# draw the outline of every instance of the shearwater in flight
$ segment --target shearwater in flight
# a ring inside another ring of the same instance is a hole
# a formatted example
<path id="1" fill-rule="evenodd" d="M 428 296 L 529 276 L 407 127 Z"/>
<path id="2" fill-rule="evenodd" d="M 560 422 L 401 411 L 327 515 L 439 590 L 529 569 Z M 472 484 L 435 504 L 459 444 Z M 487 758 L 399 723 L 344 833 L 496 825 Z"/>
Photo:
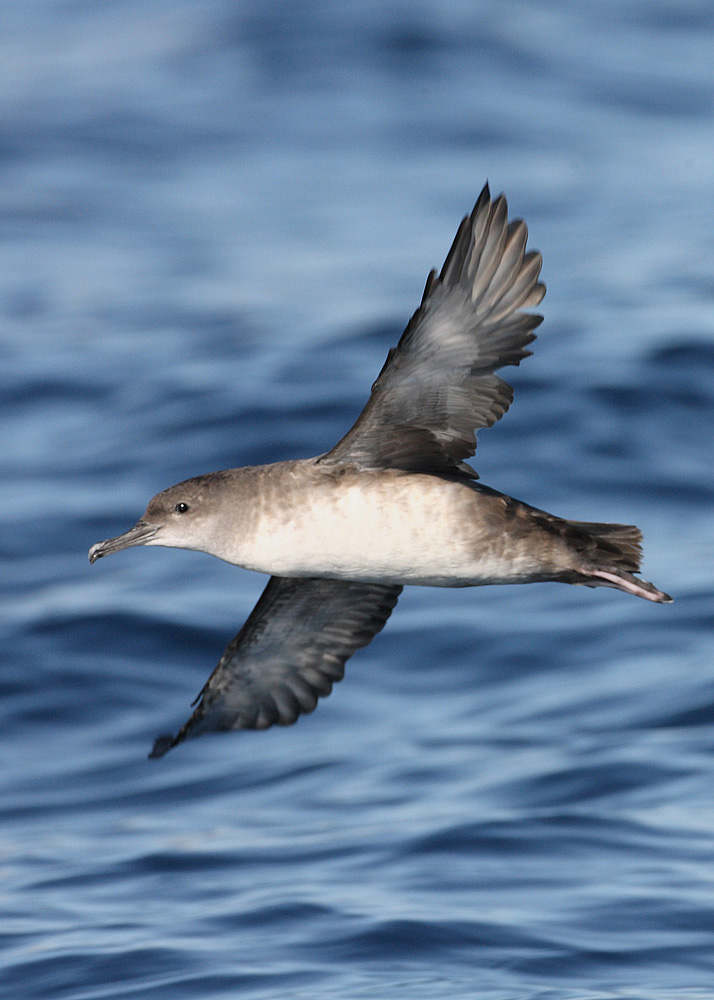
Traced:
<path id="1" fill-rule="evenodd" d="M 387 360 L 356 423 L 329 452 L 314 458 L 220 471 L 191 478 L 156 495 L 137 524 L 120 536 L 93 545 L 89 562 L 131 546 L 155 545 L 198 550 L 271 577 L 264 592 L 204 686 L 192 715 L 176 735 L 157 738 L 150 756 L 159 757 L 181 741 L 209 731 L 266 728 L 274 724 L 288 725 L 315 706 L 343 676 L 345 661 L 384 627 L 404 585 L 455 587 L 548 581 L 610 587 L 659 603 L 672 598 L 635 575 L 639 571 L 641 533 L 635 526 L 564 520 L 477 483 L 477 474 L 463 461 L 476 452 L 476 430 L 490 426 L 506 412 L 512 400 L 512 388 L 494 372 L 503 366 L 519 364 L 543 317 L 526 311 L 541 302 L 546 288 L 538 280 L 542 262 L 539 252 L 526 252 L 527 228 L 522 219 L 508 223 L 506 198 L 492 200 L 486 184 L 471 215 L 463 219 L 441 271 L 429 274 L 421 303 Z"/>

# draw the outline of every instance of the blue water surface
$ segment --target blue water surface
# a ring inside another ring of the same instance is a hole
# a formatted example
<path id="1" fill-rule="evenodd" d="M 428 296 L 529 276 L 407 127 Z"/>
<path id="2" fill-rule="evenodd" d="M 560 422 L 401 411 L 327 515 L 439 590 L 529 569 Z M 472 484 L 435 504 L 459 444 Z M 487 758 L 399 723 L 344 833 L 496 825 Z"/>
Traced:
<path id="1" fill-rule="evenodd" d="M 13 1000 L 473 998 L 477 1000 L 669 1000 L 714 997 L 714 182 L 714 9 L 708 0 L 525 0 L 334 2 L 139 0 L 26 0 L 0 12 L 0 362 L 2 645 L 0 676 L 0 983 Z M 549 290 L 535 355 L 511 375 L 517 398 L 505 420 L 482 435 L 476 462 L 485 483 L 567 517 L 638 523 L 645 533 L 644 575 L 676 597 L 673 606 L 655 606 L 613 591 L 547 586 L 406 592 L 385 632 L 350 661 L 345 679 L 315 713 L 291 728 L 201 739 L 147 762 L 152 738 L 177 726 L 265 581 L 198 553 L 135 548 L 89 568 L 88 546 L 133 525 L 154 492 L 202 471 L 319 453 L 351 425 L 382 363 L 487 177 L 528 221 Z"/>

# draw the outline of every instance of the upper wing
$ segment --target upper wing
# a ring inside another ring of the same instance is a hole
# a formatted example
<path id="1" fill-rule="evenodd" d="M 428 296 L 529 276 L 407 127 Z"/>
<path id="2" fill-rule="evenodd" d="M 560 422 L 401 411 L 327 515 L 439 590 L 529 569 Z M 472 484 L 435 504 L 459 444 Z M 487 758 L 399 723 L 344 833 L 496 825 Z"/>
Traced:
<path id="1" fill-rule="evenodd" d="M 342 679 L 346 660 L 360 647 L 366 645 L 384 626 L 401 593 L 402 587 L 324 579 L 281 578 L 273 576 L 246 622 L 228 646 L 201 693 L 195 711 L 176 736 L 162 736 L 156 740 L 150 757 L 159 757 L 185 738 L 216 730 L 263 729 L 275 724 L 290 725 L 302 714 L 315 709 L 318 698 L 329 694 L 333 683 Z"/>
<path id="2" fill-rule="evenodd" d="M 526 253 L 527 227 L 521 219 L 508 224 L 506 198 L 502 195 L 492 201 L 486 184 L 471 215 L 462 221 L 440 274 L 430 272 L 421 303 L 372 388 L 370 399 L 352 429 L 319 461 L 333 463 L 352 462 L 368 468 L 392 467 L 413 471 L 451 473 L 459 471 L 475 475 L 462 461 L 476 452 L 476 429 L 493 425 L 509 407 L 513 395 L 511 387 L 493 372 L 504 365 L 517 364 L 530 353 L 525 348 L 543 317 L 520 310 L 538 305 L 545 293 L 545 286 L 537 281 L 543 260 L 537 251 Z"/>

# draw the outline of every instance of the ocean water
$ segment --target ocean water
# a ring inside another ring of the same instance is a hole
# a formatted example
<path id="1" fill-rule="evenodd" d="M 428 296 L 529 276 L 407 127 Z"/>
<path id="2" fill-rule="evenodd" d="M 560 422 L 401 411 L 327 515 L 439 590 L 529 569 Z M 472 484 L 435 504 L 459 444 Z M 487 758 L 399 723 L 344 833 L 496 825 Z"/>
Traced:
<path id="1" fill-rule="evenodd" d="M 646 0 L 323 3 L 27 0 L 0 11 L 0 364 L 2 644 L 0 648 L 0 984 L 13 1000 L 473 998 L 477 1000 L 689 1000 L 714 997 L 714 641 L 714 10 L 708 1 Z M 383 634 L 353 658 L 333 695 L 294 727 L 193 740 L 157 762 L 145 759 L 154 737 L 177 726 L 265 581 L 198 553 L 135 548 L 89 568 L 88 546 L 133 524 L 155 491 L 202 471 L 313 454 L 331 447 L 360 411 L 371 383 L 486 178 L 528 222 L 549 291 L 534 356 L 510 374 L 517 398 L 503 422 L 481 435 L 476 464 L 485 483 L 569 518 L 636 522 L 645 532 L 644 575 L 676 598 L 660 607 L 612 591 L 549 586 L 406 592 Z"/>

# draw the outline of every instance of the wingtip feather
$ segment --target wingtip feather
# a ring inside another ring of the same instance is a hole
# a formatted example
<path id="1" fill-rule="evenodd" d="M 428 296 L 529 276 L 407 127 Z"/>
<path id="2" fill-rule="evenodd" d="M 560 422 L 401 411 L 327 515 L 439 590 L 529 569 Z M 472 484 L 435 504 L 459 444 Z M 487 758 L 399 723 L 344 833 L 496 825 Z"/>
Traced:
<path id="1" fill-rule="evenodd" d="M 165 755 L 176 743 L 176 737 L 172 734 L 164 734 L 155 739 L 152 749 L 148 755 L 148 759 L 157 759 Z"/>

